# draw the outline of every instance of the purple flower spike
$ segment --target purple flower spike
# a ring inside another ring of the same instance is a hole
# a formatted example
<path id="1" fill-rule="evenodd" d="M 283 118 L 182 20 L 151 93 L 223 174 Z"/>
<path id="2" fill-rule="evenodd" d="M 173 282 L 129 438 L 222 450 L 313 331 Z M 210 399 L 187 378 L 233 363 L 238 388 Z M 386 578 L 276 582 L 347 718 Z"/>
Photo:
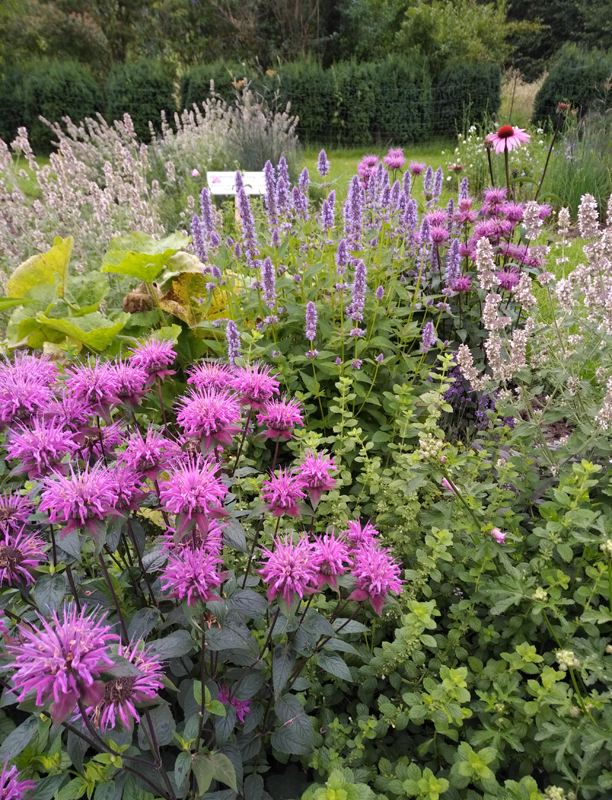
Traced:
<path id="1" fill-rule="evenodd" d="M 460 277 L 460 264 L 461 260 L 460 251 L 460 241 L 457 239 L 453 239 L 447 253 L 446 273 L 445 275 L 446 285 L 452 287 L 453 283 Z"/>
<path id="2" fill-rule="evenodd" d="M 270 310 L 275 306 L 276 300 L 275 277 L 275 270 L 270 257 L 267 257 L 261 264 L 261 282 L 264 301 Z"/>
<path id="3" fill-rule="evenodd" d="M 241 341 L 239 332 L 235 323 L 233 320 L 228 320 L 226 327 L 226 336 L 228 348 L 228 360 L 232 366 L 235 364 L 235 360 L 241 357 Z"/>
<path id="4" fill-rule="evenodd" d="M 265 200 L 266 211 L 269 222 L 274 227 L 277 223 L 276 184 L 275 172 L 272 164 L 269 160 L 264 164 Z"/>
<path id="5" fill-rule="evenodd" d="M 359 321 L 363 319 L 363 312 L 365 301 L 365 297 L 367 286 L 366 282 L 367 270 L 365 263 L 361 259 L 357 259 L 355 266 L 354 279 L 352 287 L 352 302 L 347 309 L 347 314 L 351 319 Z"/>
<path id="6" fill-rule="evenodd" d="M 44 551 L 46 544 L 39 536 L 33 533 L 27 533 L 25 527 L 16 533 L 5 531 L 0 534 L 0 585 L 4 584 L 13 585 L 14 582 L 28 585 L 34 581 L 29 571 L 37 568 L 46 558 Z"/>
<path id="7" fill-rule="evenodd" d="M 341 239 L 338 245 L 335 258 L 337 266 L 343 269 L 348 265 L 349 259 L 349 255 L 347 243 L 345 239 Z"/>
<path id="8" fill-rule="evenodd" d="M 169 592 L 169 596 L 181 600 L 186 599 L 189 606 L 193 606 L 199 601 L 222 600 L 215 592 L 221 584 L 225 574 L 218 571 L 218 567 L 223 564 L 223 559 L 202 549 L 183 549 L 180 553 L 170 555 L 168 563 L 161 577 L 162 587 L 165 592 Z"/>
<path id="9" fill-rule="evenodd" d="M 277 400 L 272 400 L 266 403 L 262 413 L 258 415 L 257 420 L 258 424 L 266 428 L 261 435 L 264 438 L 282 438 L 287 440 L 291 438 L 293 429 L 297 424 L 303 427 L 302 414 L 302 407 L 297 399 L 284 397 Z"/>
<path id="10" fill-rule="evenodd" d="M 356 580 L 356 588 L 349 597 L 360 602 L 368 599 L 374 611 L 380 616 L 384 603 L 390 592 L 397 594 L 401 593 L 402 582 L 399 578 L 400 572 L 400 566 L 389 555 L 389 549 L 380 548 L 374 544 L 368 543 L 358 549 L 355 554 L 355 563 L 352 572 Z"/>
<path id="11" fill-rule="evenodd" d="M 218 518 L 227 516 L 227 512 L 221 507 L 228 490 L 217 476 L 218 466 L 207 459 L 197 458 L 180 465 L 176 465 L 170 472 L 168 479 L 160 484 L 160 502 L 168 512 L 178 515 L 176 538 L 177 543 L 187 533 L 194 522 L 205 535 L 208 531 L 208 517 Z"/>
<path id="12" fill-rule="evenodd" d="M 264 547 L 262 557 L 266 562 L 260 571 L 264 582 L 268 584 L 267 600 L 271 602 L 280 594 L 287 605 L 292 606 L 296 598 L 302 598 L 316 582 L 318 572 L 315 560 L 313 556 L 313 548 L 306 538 L 299 538 L 294 545 L 293 539 L 275 539 L 272 551 Z"/>
<path id="13" fill-rule="evenodd" d="M 148 376 L 148 384 L 154 383 L 157 378 L 161 380 L 175 373 L 167 368 L 173 364 L 176 357 L 175 342 L 168 340 L 161 340 L 152 336 L 136 344 L 131 350 L 130 362 L 132 366 L 144 369 Z"/>
<path id="14" fill-rule="evenodd" d="M 298 184 L 300 191 L 305 192 L 307 191 L 310 183 L 310 178 L 308 168 L 304 167 L 301 174 L 299 179 Z"/>
<path id="15" fill-rule="evenodd" d="M 360 370 L 363 363 L 364 362 L 360 359 L 355 359 L 351 361 L 351 365 L 352 369 L 356 370 Z"/>
<path id="16" fill-rule="evenodd" d="M 238 212 L 242 229 L 242 240 L 248 266 L 255 267 L 257 258 L 260 254 L 255 227 L 255 223 L 249 199 L 245 189 L 243 179 L 241 174 L 238 170 L 235 175 L 235 186 L 237 191 L 236 198 Z"/>
<path id="17" fill-rule="evenodd" d="M 239 432 L 240 408 L 237 398 L 226 389 L 219 390 L 211 389 L 196 390 L 192 389 L 187 395 L 179 398 L 176 405 L 179 409 L 177 416 L 177 422 L 187 436 L 200 438 L 204 447 L 208 449 L 217 443 L 230 446 L 232 442 L 232 436 Z"/>
<path id="18" fill-rule="evenodd" d="M 423 180 L 423 193 L 427 196 L 431 196 L 433 193 L 433 179 L 434 179 L 432 166 L 428 166 L 425 172 Z"/>
<path id="19" fill-rule="evenodd" d="M 252 365 L 248 364 L 243 368 L 237 368 L 230 387 L 237 393 L 240 403 L 248 405 L 253 409 L 260 410 L 272 399 L 273 395 L 279 393 L 279 383 L 276 379 L 276 374 L 272 376 L 270 367 L 261 363 L 256 363 Z"/>
<path id="20" fill-rule="evenodd" d="M 209 188 L 205 187 L 201 190 L 200 199 L 203 229 L 207 239 L 211 246 L 215 247 L 220 243 L 220 238 L 215 229 L 213 210 L 213 204 Z"/>
<path id="21" fill-rule="evenodd" d="M 334 216 L 334 209 L 332 204 L 326 199 L 322 202 L 321 215 L 321 222 L 324 228 L 329 232 L 334 226 L 335 221 Z"/>
<path id="22" fill-rule="evenodd" d="M 99 534 L 102 522 L 108 515 L 113 513 L 117 497 L 113 486 L 113 482 L 108 469 L 97 463 L 92 467 L 86 466 L 83 471 L 74 472 L 70 465 L 70 477 L 55 473 L 45 478 L 39 511 L 48 511 L 50 522 L 65 525 L 60 534 L 60 539 L 75 529 L 86 529 L 95 539 Z"/>
<path id="23" fill-rule="evenodd" d="M 353 562 L 345 542 L 335 537 L 333 533 L 316 538 L 314 546 L 314 556 L 318 572 L 316 579 L 317 588 L 321 589 L 327 584 L 338 592 L 338 577 L 344 575 Z"/>
<path id="24" fill-rule="evenodd" d="M 376 290 L 375 294 L 375 298 L 379 301 L 383 299 L 385 294 L 383 286 L 379 286 Z"/>
<path id="25" fill-rule="evenodd" d="M 7 458 L 17 460 L 19 463 L 15 470 L 18 474 L 26 473 L 31 480 L 43 477 L 55 469 L 67 469 L 66 465 L 61 467 L 60 463 L 65 456 L 73 453 L 79 448 L 69 432 L 64 429 L 61 423 L 53 420 L 46 421 L 35 417 L 30 428 L 23 427 L 15 428 L 9 433 L 7 448 Z"/>
<path id="26" fill-rule="evenodd" d="M 54 611 L 51 623 L 39 615 L 41 630 L 29 625 L 21 625 L 19 643 L 8 646 L 7 650 L 14 656 L 13 667 L 17 669 L 13 675 L 13 682 L 16 689 L 22 691 L 17 700 L 21 701 L 32 691 L 36 691 L 36 705 L 40 707 L 52 700 L 51 715 L 55 724 L 62 722 L 72 713 L 79 699 L 87 706 L 96 706 L 104 699 L 104 683 L 96 680 L 102 671 L 114 664 L 107 651 L 110 643 L 118 639 L 117 635 L 112 633 L 109 625 L 104 624 L 105 615 L 97 620 L 93 614 L 87 615 L 85 606 L 79 614 L 73 604 L 64 607 L 62 620 Z"/>
<path id="27" fill-rule="evenodd" d="M 295 518 L 300 517 L 301 513 L 297 503 L 306 497 L 301 488 L 301 482 L 298 476 L 293 470 L 280 468 L 276 474 L 271 474 L 269 478 L 263 481 L 262 488 L 262 496 L 273 515 L 278 517 L 285 514 Z"/>
<path id="28" fill-rule="evenodd" d="M 317 454 L 313 452 L 308 452 L 302 463 L 298 466 L 297 471 L 302 487 L 307 490 L 312 502 L 315 507 L 318 503 L 323 492 L 333 489 L 338 481 L 330 476 L 330 472 L 338 470 L 333 458 L 328 456 L 324 453 Z"/>
<path id="29" fill-rule="evenodd" d="M 195 251 L 198 258 L 202 263 L 206 263 L 208 260 L 208 254 L 204 232 L 201 220 L 198 215 L 194 215 L 192 219 L 191 229 L 192 233 L 192 238 Z"/>
<path id="30" fill-rule="evenodd" d="M 324 177 L 328 174 L 330 166 L 326 153 L 323 148 L 318 155 L 317 166 L 317 170 L 319 174 Z"/>
<path id="31" fill-rule="evenodd" d="M 378 364 L 382 363 L 384 360 L 384 354 L 382 353 L 380 353 L 375 359 Z"/>
<path id="32" fill-rule="evenodd" d="M 431 347 L 435 346 L 436 340 L 436 334 L 433 322 L 430 321 L 425 324 L 422 330 L 421 353 L 427 353 Z"/>
<path id="33" fill-rule="evenodd" d="M 114 678 L 104 685 L 104 697 L 98 705 L 87 708 L 87 712 L 93 719 L 94 724 L 102 731 L 115 729 L 119 720 L 126 729 L 131 729 L 134 721 L 141 720 L 134 704 L 154 700 L 163 686 L 162 678 L 163 670 L 158 658 L 148 652 L 147 648 L 141 649 L 140 642 L 125 646 L 120 643 L 117 654 L 137 668 L 140 674 Z"/>
<path id="34" fill-rule="evenodd" d="M 315 303 L 311 301 L 307 303 L 305 319 L 305 333 L 306 339 L 312 343 L 316 336 L 317 320 L 317 313 Z"/>

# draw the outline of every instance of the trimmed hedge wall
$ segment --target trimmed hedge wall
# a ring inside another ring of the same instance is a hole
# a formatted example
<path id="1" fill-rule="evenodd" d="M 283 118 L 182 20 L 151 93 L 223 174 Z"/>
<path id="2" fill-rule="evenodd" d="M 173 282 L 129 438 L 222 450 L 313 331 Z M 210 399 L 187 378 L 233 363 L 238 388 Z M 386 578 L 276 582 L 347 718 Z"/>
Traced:
<path id="1" fill-rule="evenodd" d="M 434 132 L 440 135 L 454 135 L 464 130 L 465 124 L 476 124 L 484 122 L 487 116 L 495 116 L 501 105 L 501 69 L 492 63 L 454 63 L 447 66 L 438 78 L 435 95 Z"/>
<path id="2" fill-rule="evenodd" d="M 567 102 L 582 115 L 591 110 L 604 110 L 612 108 L 612 91 L 606 89 L 606 84 L 612 77 L 612 53 L 596 50 L 584 51 L 573 45 L 565 45 L 552 64 L 548 75 L 537 94 L 534 106 L 533 121 L 540 124 L 548 122 L 556 117 L 557 106 L 558 102 Z"/>
<path id="3" fill-rule="evenodd" d="M 247 77 L 250 81 L 254 79 L 255 75 L 250 69 L 238 64 L 233 64 L 229 62 L 219 61 L 219 62 L 195 66 L 182 75 L 180 83 L 180 105 L 182 109 L 191 109 L 194 103 L 199 105 L 210 96 L 210 82 L 214 80 L 215 88 L 215 94 L 220 96 L 229 101 L 233 98 L 235 89 L 231 82 Z"/>
<path id="4" fill-rule="evenodd" d="M 137 135 L 146 142 L 150 140 L 149 120 L 159 131 L 160 125 L 160 115 L 162 110 L 166 111 L 170 124 L 176 109 L 173 81 L 160 63 L 150 60 L 144 60 L 114 68 L 109 75 L 106 88 L 107 94 L 107 117 L 110 121 L 121 118 L 126 111 L 131 115 Z"/>

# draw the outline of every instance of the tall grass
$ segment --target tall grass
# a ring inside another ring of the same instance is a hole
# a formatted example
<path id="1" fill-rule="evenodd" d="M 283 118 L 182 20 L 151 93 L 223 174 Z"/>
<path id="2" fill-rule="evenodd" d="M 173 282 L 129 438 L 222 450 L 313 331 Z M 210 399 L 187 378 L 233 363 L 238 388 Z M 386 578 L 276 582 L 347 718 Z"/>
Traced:
<path id="1" fill-rule="evenodd" d="M 524 81 L 519 69 L 509 69 L 504 72 L 502 79 L 502 98 L 499 119 L 506 124 L 511 124 L 517 127 L 526 128 L 530 122 L 532 116 L 536 95 L 546 77 L 546 72 L 537 81 L 530 83 Z"/>

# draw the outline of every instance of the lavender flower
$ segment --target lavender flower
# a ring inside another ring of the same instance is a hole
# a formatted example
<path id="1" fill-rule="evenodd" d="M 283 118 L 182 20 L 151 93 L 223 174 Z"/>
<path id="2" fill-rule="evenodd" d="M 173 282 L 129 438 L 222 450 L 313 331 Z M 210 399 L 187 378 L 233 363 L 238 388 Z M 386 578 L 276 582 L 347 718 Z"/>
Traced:
<path id="1" fill-rule="evenodd" d="M 280 468 L 276 474 L 271 474 L 269 478 L 263 481 L 262 488 L 262 496 L 273 516 L 281 516 L 285 514 L 296 518 L 301 516 L 300 510 L 297 504 L 306 496 L 302 490 L 300 479 L 293 470 Z"/>
<path id="2" fill-rule="evenodd" d="M 119 644 L 118 655 L 134 666 L 139 670 L 139 674 L 113 678 L 104 685 L 104 696 L 98 704 L 87 708 L 87 713 L 93 716 L 94 723 L 102 732 L 115 728 L 119 719 L 126 729 L 131 729 L 133 722 L 141 720 L 134 704 L 154 700 L 163 686 L 162 677 L 162 667 L 158 658 L 150 653 L 148 648 L 140 649 L 141 643 L 137 642 L 126 646 Z"/>
<path id="3" fill-rule="evenodd" d="M 262 557 L 266 562 L 260 571 L 264 582 L 268 584 L 267 600 L 271 602 L 280 594 L 287 605 L 292 606 L 296 598 L 302 598 L 311 585 L 315 584 L 318 572 L 313 555 L 313 548 L 306 538 L 299 538 L 294 545 L 293 539 L 275 539 L 272 551 L 264 547 Z"/>
<path id="4" fill-rule="evenodd" d="M 7 583 L 12 586 L 14 582 L 28 584 L 33 582 L 30 571 L 37 568 L 46 558 L 44 551 L 46 544 L 37 534 L 27 533 L 25 527 L 15 533 L 5 530 L 0 532 L 0 585 Z"/>
<path id="5" fill-rule="evenodd" d="M 461 263 L 460 248 L 460 241 L 457 239 L 453 239 L 448 249 L 447 256 L 445 279 L 447 286 L 451 286 L 460 276 Z"/>
<path id="6" fill-rule="evenodd" d="M 276 302 L 275 277 L 275 271 L 270 257 L 266 257 L 262 263 L 260 268 L 261 274 L 261 281 L 264 301 L 269 308 L 272 309 Z"/>
<path id="7" fill-rule="evenodd" d="M 177 515 L 177 524 L 176 541 L 179 541 L 194 522 L 205 535 L 208 529 L 208 517 L 218 518 L 228 516 L 221 505 L 228 491 L 217 475 L 218 466 L 207 459 L 195 458 L 185 464 L 177 465 L 171 470 L 168 479 L 160 484 L 160 502 L 166 510 Z"/>
<path id="8" fill-rule="evenodd" d="M 320 176 L 324 177 L 328 174 L 330 166 L 326 153 L 323 148 L 318 155 L 317 166 L 317 170 Z"/>
<path id="9" fill-rule="evenodd" d="M 355 265 L 354 279 L 352 286 L 352 302 L 347 309 L 347 315 L 352 319 L 358 321 L 363 319 L 363 312 L 367 287 L 366 279 L 367 275 L 367 269 L 365 264 L 362 259 L 357 259 Z"/>
<path id="10" fill-rule="evenodd" d="M 315 303 L 311 301 L 307 303 L 305 321 L 305 337 L 312 343 L 316 336 L 317 320 L 317 313 Z"/>
<path id="11" fill-rule="evenodd" d="M 233 320 L 228 320 L 226 327 L 226 336 L 228 347 L 228 361 L 234 366 L 236 359 L 241 357 L 241 342 L 239 333 L 236 325 Z"/>
<path id="12" fill-rule="evenodd" d="M 17 668 L 12 678 L 15 688 L 22 691 L 17 700 L 22 701 L 31 691 L 36 690 L 36 705 L 40 707 L 52 699 L 51 712 L 54 723 L 62 722 L 70 715 L 80 699 L 87 706 L 97 706 L 104 698 L 104 684 L 96 679 L 104 669 L 114 664 L 107 652 L 109 644 L 118 638 L 104 622 L 105 615 L 98 619 L 92 614 L 86 615 L 87 610 L 84 606 L 79 614 L 71 603 L 64 608 L 62 620 L 54 611 L 51 624 L 39 615 L 39 619 L 42 629 L 37 629 L 30 625 L 20 625 L 20 641 L 6 648 L 14 657 L 13 667 Z"/>
<path id="13" fill-rule="evenodd" d="M 255 223 L 251 208 L 250 202 L 246 191 L 241 173 L 238 170 L 235 175 L 235 186 L 237 191 L 236 200 L 238 212 L 242 229 L 242 239 L 248 267 L 256 267 L 256 259 L 260 254 L 255 227 Z"/>
<path id="14" fill-rule="evenodd" d="M 7 447 L 7 458 L 17 460 L 20 464 L 14 469 L 17 474 L 26 473 L 31 480 L 43 477 L 54 469 L 62 469 L 60 463 L 66 455 L 74 453 L 78 447 L 70 433 L 64 429 L 61 423 L 52 420 L 46 421 L 35 417 L 30 428 L 22 426 L 18 429 L 13 429 L 9 435 Z"/>
<path id="15" fill-rule="evenodd" d="M 60 539 L 73 530 L 81 528 L 88 531 L 95 538 L 100 534 L 103 520 L 113 511 L 116 501 L 116 496 L 108 469 L 98 463 L 92 467 L 86 466 L 84 470 L 75 472 L 70 465 L 70 477 L 55 473 L 44 480 L 39 511 L 48 511 L 51 523 L 58 522 L 65 525 L 60 535 Z"/>
<path id="16" fill-rule="evenodd" d="M 200 438 L 204 447 L 208 449 L 217 444 L 231 445 L 233 435 L 239 432 L 239 428 L 237 424 L 240 420 L 240 407 L 236 397 L 226 389 L 215 389 L 211 388 L 199 390 L 195 389 L 190 390 L 187 396 L 180 397 L 176 404 L 179 409 L 177 416 L 177 423 L 184 431 L 187 436 Z"/>
<path id="17" fill-rule="evenodd" d="M 8 767 L 8 760 L 4 763 L 0 777 L 0 797 L 3 800 L 23 800 L 24 794 L 35 790 L 36 786 L 35 782 L 31 780 L 22 781 L 18 780 L 20 776 L 16 766 Z"/>
<path id="18" fill-rule="evenodd" d="M 425 324 L 422 330 L 421 352 L 426 353 L 428 352 L 430 348 L 434 346 L 436 342 L 436 334 L 433 323 L 432 321 L 425 323 Z"/>
<path id="19" fill-rule="evenodd" d="M 381 615 L 384 603 L 390 592 L 397 594 L 401 592 L 402 582 L 399 578 L 400 572 L 400 566 L 388 555 L 390 551 L 370 543 L 358 548 L 355 554 L 355 562 L 352 572 L 356 580 L 356 588 L 349 598 L 360 601 L 369 600 L 372 607 L 377 614 Z"/>
<path id="20" fill-rule="evenodd" d="M 224 574 L 218 572 L 218 567 L 223 563 L 223 559 L 202 549 L 189 549 L 185 548 L 179 553 L 170 555 L 167 566 L 161 576 L 162 587 L 164 591 L 169 592 L 169 597 L 175 597 L 181 600 L 186 599 L 189 606 L 195 605 L 198 601 L 205 602 L 212 600 L 222 600 L 214 593 L 222 583 Z"/>

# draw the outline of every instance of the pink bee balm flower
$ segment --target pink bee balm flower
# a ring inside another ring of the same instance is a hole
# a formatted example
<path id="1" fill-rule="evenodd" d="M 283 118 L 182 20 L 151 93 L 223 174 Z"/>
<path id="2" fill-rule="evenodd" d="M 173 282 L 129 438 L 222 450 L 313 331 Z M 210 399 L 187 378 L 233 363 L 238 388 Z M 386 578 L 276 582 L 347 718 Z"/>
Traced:
<path id="1" fill-rule="evenodd" d="M 379 161 L 378 156 L 374 155 L 365 155 L 358 165 L 357 170 L 359 175 L 363 180 L 367 184 L 369 178 L 374 175 Z"/>
<path id="2" fill-rule="evenodd" d="M 317 505 L 323 492 L 334 488 L 337 482 L 329 473 L 337 470 L 333 457 L 331 458 L 324 453 L 319 454 L 312 452 L 306 454 L 304 461 L 297 468 L 297 473 L 301 482 L 301 486 L 307 490 L 314 505 Z"/>
<path id="3" fill-rule="evenodd" d="M 112 489 L 116 497 L 115 507 L 117 511 L 126 514 L 130 511 L 137 511 L 141 502 L 149 490 L 139 474 L 126 466 L 118 466 L 108 471 L 112 482 Z"/>
<path id="4" fill-rule="evenodd" d="M 517 268 L 513 267 L 496 273 L 500 288 L 507 291 L 513 290 L 518 284 L 520 280 L 521 274 Z"/>
<path id="5" fill-rule="evenodd" d="M 107 458 L 115 446 L 123 442 L 123 437 L 119 422 L 108 425 L 100 426 L 83 427 L 73 435 L 80 448 L 80 457 L 85 460 L 92 459 L 100 459 Z"/>
<path id="6" fill-rule="evenodd" d="M 46 543 L 34 533 L 27 533 L 25 526 L 17 534 L 6 531 L 0 533 L 0 585 L 6 583 L 12 585 L 14 581 L 23 582 L 27 585 L 33 582 L 30 571 L 37 568 L 41 562 L 46 560 L 44 553 Z"/>
<path id="7" fill-rule="evenodd" d="M 513 127 L 509 125 L 504 125 L 495 133 L 489 134 L 486 138 L 486 142 L 493 144 L 496 153 L 499 154 L 506 150 L 510 151 L 515 148 L 527 143 L 530 141 L 530 135 L 523 129 Z"/>
<path id="8" fill-rule="evenodd" d="M 231 386 L 237 394 L 241 403 L 247 405 L 256 410 L 261 410 L 267 402 L 271 400 L 274 394 L 278 394 L 279 383 L 274 375 L 270 375 L 271 369 L 267 365 L 257 363 L 252 365 L 248 364 L 243 368 L 237 368 Z"/>
<path id="9" fill-rule="evenodd" d="M 117 394 L 118 400 L 136 408 L 147 392 L 146 386 L 149 379 L 149 375 L 143 366 L 134 365 L 133 358 L 128 364 L 121 360 L 110 365 L 110 369 L 115 376 L 118 384 Z"/>
<path id="10" fill-rule="evenodd" d="M 506 540 L 507 533 L 503 532 L 496 528 L 493 528 L 491 531 L 492 536 L 495 538 L 498 543 L 505 543 L 505 538 Z"/>
<path id="11" fill-rule="evenodd" d="M 454 487 L 446 478 L 442 478 L 441 485 L 448 490 L 454 494 L 456 493 L 456 489 Z"/>
<path id="12" fill-rule="evenodd" d="M 52 362 L 48 356 L 39 354 L 32 354 L 26 351 L 17 351 L 12 361 L 5 356 L 0 364 L 0 375 L 4 376 L 8 372 L 15 374 L 26 374 L 33 377 L 43 383 L 50 386 L 55 384 L 58 373 L 58 367 Z"/>
<path id="13" fill-rule="evenodd" d="M 163 686 L 162 679 L 163 669 L 157 657 L 150 655 L 147 648 L 140 649 L 140 641 L 126 646 L 119 644 L 118 655 L 132 664 L 140 671 L 139 675 L 122 676 L 112 679 L 104 685 L 104 696 L 98 704 L 87 708 L 87 713 L 92 716 L 95 724 L 103 732 L 116 727 L 118 720 L 128 729 L 132 727 L 134 721 L 141 720 L 134 704 L 154 700 Z"/>
<path id="14" fill-rule="evenodd" d="M 258 415 L 257 421 L 259 425 L 266 426 L 266 430 L 261 434 L 263 438 L 279 438 L 290 439 L 294 427 L 299 424 L 303 427 L 302 414 L 302 407 L 298 400 L 291 398 L 284 397 L 280 399 L 268 401 L 265 405 L 262 413 Z"/>
<path id="15" fill-rule="evenodd" d="M 470 292 L 472 288 L 471 279 L 467 276 L 461 276 L 452 282 L 450 288 L 455 292 L 461 294 Z"/>
<path id="16" fill-rule="evenodd" d="M 46 421 L 38 417 L 32 421 L 30 429 L 25 427 L 13 428 L 8 437 L 7 454 L 8 459 L 16 459 L 19 463 L 15 470 L 18 474 L 26 473 L 31 480 L 43 477 L 54 469 L 65 469 L 59 465 L 65 455 L 74 453 L 78 448 L 70 433 L 63 429 L 61 423 L 52 420 Z"/>
<path id="17" fill-rule="evenodd" d="M 402 149 L 390 149 L 387 155 L 382 159 L 389 170 L 400 170 L 404 165 L 406 160 Z"/>
<path id="18" fill-rule="evenodd" d="M 318 571 L 313 554 L 313 547 L 306 538 L 299 538 L 295 545 L 292 538 L 278 539 L 274 541 L 272 551 L 264 547 L 262 557 L 266 562 L 260 572 L 264 581 L 268 586 L 267 598 L 270 603 L 280 594 L 288 606 L 292 605 L 296 597 L 302 598 L 312 584 L 316 584 Z"/>
<path id="19" fill-rule="evenodd" d="M 9 633 L 8 629 L 5 624 L 5 619 L 4 612 L 0 610 L 0 636 L 2 636 Z"/>
<path id="20" fill-rule="evenodd" d="M 229 387 L 233 379 L 233 373 L 230 366 L 219 361 L 204 362 L 193 367 L 189 372 L 189 376 L 187 383 L 193 385 L 195 389 L 223 389 Z"/>
<path id="21" fill-rule="evenodd" d="M 360 520 L 347 522 L 347 528 L 342 535 L 346 536 L 350 549 L 353 550 L 365 545 L 374 543 L 375 539 L 378 535 L 378 531 L 369 520 L 363 527 Z"/>
<path id="22" fill-rule="evenodd" d="M 109 644 L 118 639 L 109 626 L 104 624 L 105 615 L 96 620 L 94 615 L 86 616 L 85 606 L 78 615 L 74 604 L 64 608 L 62 620 L 54 611 L 51 622 L 38 615 L 43 629 L 20 625 L 20 642 L 6 648 L 15 658 L 12 666 L 17 669 L 13 676 L 13 682 L 16 689 L 22 691 L 17 700 L 22 701 L 30 691 L 36 690 L 36 706 L 42 706 L 52 699 L 51 712 L 54 723 L 62 722 L 71 714 L 78 701 L 82 700 L 86 706 L 97 706 L 104 698 L 104 684 L 96 679 L 105 668 L 114 665 L 107 651 Z"/>
<path id="23" fill-rule="evenodd" d="M 148 384 L 153 383 L 158 378 L 162 380 L 175 372 L 167 368 L 173 364 L 176 357 L 173 340 L 161 340 L 152 336 L 134 345 L 129 362 L 136 367 L 143 368 L 148 376 Z"/>
<path id="24" fill-rule="evenodd" d="M 166 481 L 160 485 L 160 501 L 167 511 L 178 515 L 177 541 L 185 534 L 193 520 L 203 533 L 208 532 L 208 516 L 216 518 L 228 515 L 221 505 L 228 490 L 217 476 L 218 466 L 206 459 L 196 458 L 174 468 Z"/>
<path id="25" fill-rule="evenodd" d="M 178 543 L 175 543 L 173 533 L 170 532 L 164 535 L 164 546 L 170 552 L 177 555 L 181 552 L 183 548 L 200 549 L 210 554 L 217 556 L 221 555 L 223 548 L 223 527 L 214 519 L 209 519 L 207 533 L 203 533 L 199 528 L 195 528 L 190 536 L 183 537 Z"/>
<path id="26" fill-rule="evenodd" d="M 75 431 L 80 429 L 87 421 L 95 416 L 96 412 L 90 405 L 64 391 L 64 393 L 58 398 L 53 399 L 44 412 L 44 417 L 50 419 L 54 420 L 66 428 Z"/>
<path id="27" fill-rule="evenodd" d="M 279 517 L 285 514 L 292 517 L 300 517 L 301 514 L 297 503 L 307 495 L 302 491 L 300 480 L 293 470 L 280 468 L 277 474 L 271 474 L 269 478 L 263 481 L 262 488 L 262 495 L 273 515 Z"/>
<path id="28" fill-rule="evenodd" d="M 432 227 L 430 231 L 431 240 L 435 244 L 442 244 L 447 241 L 449 237 L 449 233 L 445 228 L 439 227 Z"/>
<path id="29" fill-rule="evenodd" d="M 34 507 L 28 495 L 24 496 L 10 491 L 0 495 L 0 531 L 16 531 L 20 529 L 34 511 Z"/>
<path id="30" fill-rule="evenodd" d="M 345 542 L 335 537 L 332 533 L 317 538 L 314 545 L 314 556 L 318 572 L 315 585 L 320 589 L 327 583 L 338 591 L 337 577 L 345 574 L 352 561 L 348 548 Z"/>
<path id="31" fill-rule="evenodd" d="M 240 701 L 233 697 L 227 685 L 220 684 L 217 700 L 225 706 L 231 706 L 235 708 L 237 718 L 240 723 L 244 723 L 245 718 L 250 710 L 250 700 Z"/>
<path id="32" fill-rule="evenodd" d="M 410 172 L 413 176 L 418 176 L 425 172 L 427 168 L 426 164 L 418 162 L 411 162 L 408 168 Z"/>
<path id="33" fill-rule="evenodd" d="M 202 549 L 191 549 L 185 548 L 179 553 L 171 554 L 167 565 L 161 577 L 163 591 L 170 591 L 170 596 L 182 600 L 186 598 L 188 605 L 193 606 L 199 601 L 221 600 L 214 592 L 221 584 L 226 573 L 218 573 L 218 566 L 224 562 L 221 558 Z"/>
<path id="34" fill-rule="evenodd" d="M 154 480 L 162 470 L 168 469 L 173 460 L 181 455 L 181 449 L 178 443 L 164 437 L 162 433 L 149 427 L 144 438 L 139 430 L 129 439 L 126 450 L 119 455 L 119 462 L 144 476 Z"/>
<path id="35" fill-rule="evenodd" d="M 45 478 L 39 511 L 48 511 L 51 523 L 59 522 L 65 525 L 60 535 L 61 539 L 73 530 L 81 528 L 89 531 L 92 536 L 97 537 L 102 522 L 108 514 L 113 512 L 117 497 L 109 470 L 98 463 L 91 468 L 87 465 L 83 471 L 74 472 L 72 466 L 70 477 L 55 473 Z"/>
<path id="36" fill-rule="evenodd" d="M 65 389 L 68 395 L 81 404 L 89 406 L 97 413 L 107 418 L 109 408 L 115 405 L 119 402 L 118 394 L 121 386 L 111 364 L 102 362 L 98 359 L 92 360 L 88 359 L 87 363 L 78 365 L 66 371 Z"/>
<path id="37" fill-rule="evenodd" d="M 191 390 L 187 396 L 179 398 L 177 405 L 180 409 L 177 415 L 177 422 L 188 436 L 200 437 L 204 446 L 207 450 L 216 443 L 231 445 L 233 435 L 239 432 L 240 428 L 236 424 L 240 419 L 240 407 L 236 397 L 227 390 L 204 389 L 202 390 Z"/>
<path id="38" fill-rule="evenodd" d="M 23 800 L 24 794 L 35 790 L 36 786 L 35 782 L 31 780 L 19 781 L 19 773 L 16 766 L 12 766 L 9 770 L 8 760 L 4 763 L 0 777 L 0 797 L 3 800 Z"/>
<path id="39" fill-rule="evenodd" d="M 400 572 L 400 566 L 388 555 L 390 551 L 372 543 L 364 545 L 356 551 L 355 562 L 352 572 L 356 580 L 356 588 L 348 598 L 360 601 L 369 600 L 375 612 L 380 616 L 384 603 L 390 592 L 397 594 L 401 592 L 402 582 L 399 578 Z"/>
<path id="40" fill-rule="evenodd" d="M 4 369 L 0 373 L 0 428 L 16 421 L 27 421 L 32 417 L 46 410 L 52 399 L 51 389 L 38 373 L 34 371 L 29 373 Z"/>

